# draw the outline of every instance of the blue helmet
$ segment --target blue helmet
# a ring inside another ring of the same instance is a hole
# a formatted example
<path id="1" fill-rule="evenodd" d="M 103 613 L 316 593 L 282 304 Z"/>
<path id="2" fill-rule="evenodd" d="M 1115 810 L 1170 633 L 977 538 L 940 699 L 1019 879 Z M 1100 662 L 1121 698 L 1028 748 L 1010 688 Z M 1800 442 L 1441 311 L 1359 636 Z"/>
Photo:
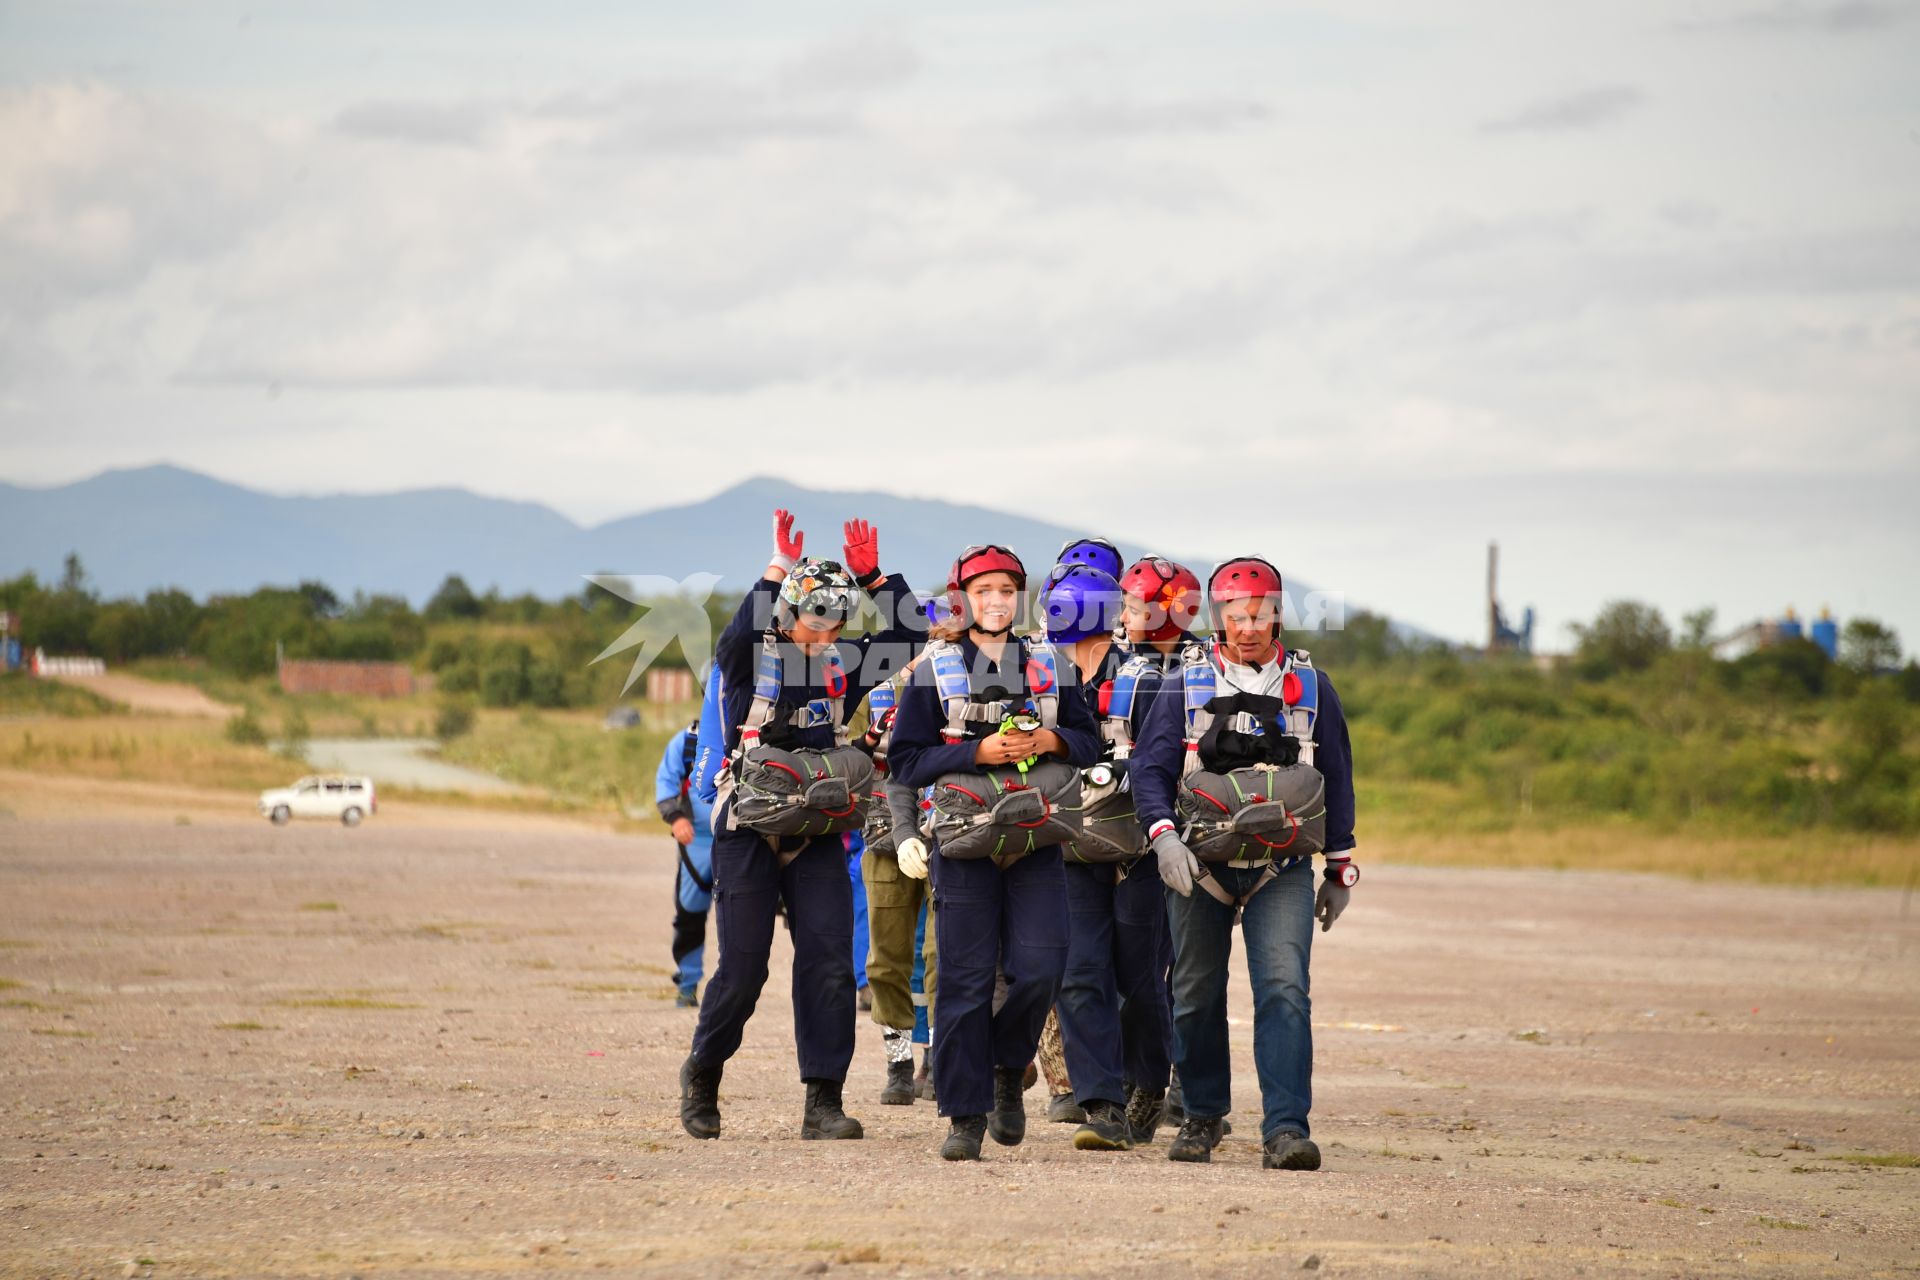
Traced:
<path id="1" fill-rule="evenodd" d="M 1085 564 L 1061 565 L 1057 578 L 1052 573 L 1042 596 L 1048 640 L 1058 643 L 1073 643 L 1088 637 L 1112 632 L 1120 615 L 1123 595 L 1114 577 L 1101 569 Z"/>
<path id="2" fill-rule="evenodd" d="M 1077 564 L 1089 565 L 1117 581 L 1122 574 L 1125 564 L 1115 544 L 1105 539 L 1089 537 L 1072 540 L 1063 545 L 1057 558 L 1056 568 Z"/>

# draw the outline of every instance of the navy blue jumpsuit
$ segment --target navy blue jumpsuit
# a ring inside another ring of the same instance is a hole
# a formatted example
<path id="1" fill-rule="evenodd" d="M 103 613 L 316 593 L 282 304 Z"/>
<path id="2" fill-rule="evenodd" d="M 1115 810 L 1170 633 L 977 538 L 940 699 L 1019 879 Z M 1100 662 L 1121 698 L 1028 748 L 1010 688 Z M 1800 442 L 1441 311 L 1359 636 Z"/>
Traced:
<path id="1" fill-rule="evenodd" d="M 727 830 L 728 803 L 714 815 L 714 910 L 719 958 L 702 1005 L 690 1055 L 699 1068 L 718 1068 L 736 1052 L 767 977 L 777 904 L 785 899 L 794 950 L 792 982 L 797 1057 L 801 1079 L 843 1082 L 854 1051 L 856 1003 L 852 957 L 854 914 L 844 841 L 840 835 L 783 839 L 782 852 L 798 851 L 784 867 L 766 837 L 749 830 Z M 868 637 L 837 642 L 847 679 L 843 705 L 849 714 L 876 684 L 897 673 L 925 641 L 924 627 L 911 595 L 890 578 L 874 597 L 887 628 Z M 755 667 L 781 584 L 764 578 L 755 583 L 716 643 L 714 665 L 723 682 L 721 715 L 729 752 L 736 748 L 753 698 Z M 820 664 L 781 639 L 784 689 L 774 712 L 777 723 L 808 702 L 828 697 Z M 825 749 L 835 745 L 831 726 L 793 727 L 781 745 Z"/>
<path id="2" fill-rule="evenodd" d="M 940 971 L 933 1018 L 933 1072 L 941 1116 L 984 1115 L 993 1109 L 993 1068 L 1022 1069 L 1031 1061 L 1065 966 L 1069 921 L 1060 845 L 1042 846 L 1002 870 L 989 859 L 943 859 L 935 840 L 929 860 L 934 884 L 936 933 L 940 941 Z M 969 721 L 969 739 L 954 744 L 945 741 L 946 715 L 937 692 L 932 662 L 922 662 L 901 694 L 889 759 L 895 778 L 918 790 L 950 772 L 983 772 L 974 759 L 977 738 L 998 730 L 996 726 Z M 1079 691 L 1071 662 L 1060 663 L 1057 733 L 1067 748 L 1067 762 L 1083 768 L 1100 758 L 1098 726 Z M 969 634 L 959 641 L 975 700 L 1023 699 L 1028 691 L 1017 642 L 1009 638 L 998 662 L 987 661 Z M 996 969 L 1004 971 L 1008 989 L 999 1011 L 993 1009 Z"/>

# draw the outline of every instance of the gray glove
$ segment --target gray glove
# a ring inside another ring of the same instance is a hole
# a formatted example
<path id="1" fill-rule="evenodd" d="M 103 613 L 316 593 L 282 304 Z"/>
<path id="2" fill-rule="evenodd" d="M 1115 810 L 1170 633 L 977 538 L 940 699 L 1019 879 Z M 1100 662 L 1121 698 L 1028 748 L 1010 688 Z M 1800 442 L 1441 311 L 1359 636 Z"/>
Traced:
<path id="1" fill-rule="evenodd" d="M 1151 846 L 1156 855 L 1160 875 L 1164 884 L 1182 896 L 1190 896 L 1199 867 L 1198 861 L 1173 830 L 1168 828 L 1152 839 Z"/>
<path id="2" fill-rule="evenodd" d="M 1323 880 L 1316 898 L 1314 915 L 1321 923 L 1321 932 L 1328 931 L 1346 908 L 1350 900 L 1352 889 L 1327 878 Z"/>

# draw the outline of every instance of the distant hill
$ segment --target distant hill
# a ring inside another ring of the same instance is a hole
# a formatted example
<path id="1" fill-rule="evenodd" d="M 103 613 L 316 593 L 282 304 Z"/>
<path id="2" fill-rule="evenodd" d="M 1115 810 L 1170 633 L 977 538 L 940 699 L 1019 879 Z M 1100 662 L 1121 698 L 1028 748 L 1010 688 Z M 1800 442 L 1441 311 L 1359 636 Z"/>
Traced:
<path id="1" fill-rule="evenodd" d="M 1083 531 L 987 508 L 868 492 L 824 492 L 760 477 L 703 500 L 583 527 L 541 504 L 483 497 L 461 489 L 421 489 L 379 495 L 275 496 L 169 465 L 114 470 L 61 487 L 29 488 L 0 483 L 0 576 L 31 570 L 46 580 L 57 579 L 66 554 L 78 551 L 92 583 L 107 597 L 143 594 L 154 587 L 176 586 L 200 597 L 318 578 L 344 596 L 355 590 L 401 595 L 422 605 L 449 573 L 460 573 L 476 591 L 495 586 L 508 595 L 530 592 L 549 598 L 579 591 L 586 573 L 659 574 L 676 580 L 707 571 L 738 585 L 765 564 L 774 506 L 792 509 L 810 538 L 809 551 L 838 557 L 841 518 L 857 512 L 881 528 L 883 563 L 923 589 L 938 585 L 960 546 L 989 537 L 1016 548 L 1034 571 L 1050 564 L 1060 545 Z M 1197 555 L 1188 561 L 1203 576 L 1209 560 Z M 1179 557 L 1182 548 L 1152 548 Z M 1147 549 L 1123 545 L 1129 557 Z"/>

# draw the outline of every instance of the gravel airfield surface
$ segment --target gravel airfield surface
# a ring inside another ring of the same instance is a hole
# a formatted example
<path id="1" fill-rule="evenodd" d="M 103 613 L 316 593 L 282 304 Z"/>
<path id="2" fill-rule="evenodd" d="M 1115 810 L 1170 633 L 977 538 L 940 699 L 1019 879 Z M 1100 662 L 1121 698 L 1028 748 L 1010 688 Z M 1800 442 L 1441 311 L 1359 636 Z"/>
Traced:
<path id="1" fill-rule="evenodd" d="M 1 1273 L 32 1276 L 913 1275 L 1536 1275 L 1888 1274 L 1920 1270 L 1920 1169 L 1845 1158 L 1920 1153 L 1920 923 L 1899 891 L 1777 889 L 1591 873 L 1449 871 L 1400 867 L 1376 847 L 1347 917 L 1315 941 L 1316 1135 L 1326 1159 L 1319 1174 L 1262 1172 L 1244 969 L 1235 973 L 1235 1133 L 1205 1166 L 1169 1163 L 1166 1138 L 1128 1153 L 1076 1153 L 1034 1089 L 1028 1140 L 970 1165 L 944 1165 L 934 1106 L 880 1107 L 880 1036 L 864 1019 L 846 1097 L 866 1140 L 801 1143 L 784 933 L 765 997 L 722 1087 L 723 1138 L 696 1143 L 678 1127 L 676 1073 L 693 1029 L 670 987 L 671 844 L 556 822 L 387 822 L 361 826 L 141 818 L 0 820 Z"/>

